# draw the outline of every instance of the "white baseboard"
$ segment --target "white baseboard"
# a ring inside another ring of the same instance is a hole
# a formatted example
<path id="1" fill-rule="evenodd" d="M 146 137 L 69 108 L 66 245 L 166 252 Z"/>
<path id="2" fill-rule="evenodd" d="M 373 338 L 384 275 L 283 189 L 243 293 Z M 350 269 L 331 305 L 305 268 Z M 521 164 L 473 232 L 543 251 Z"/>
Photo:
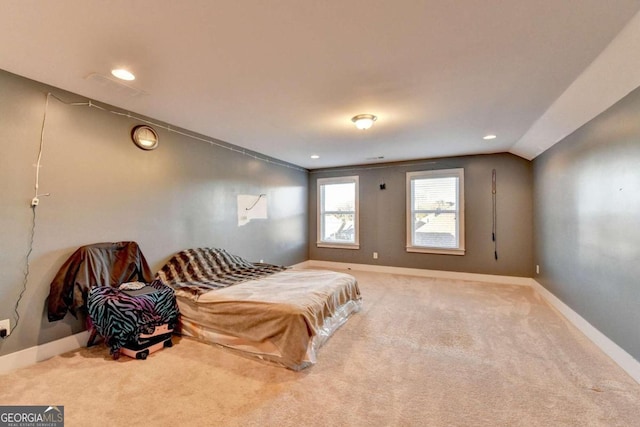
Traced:
<path id="1" fill-rule="evenodd" d="M 552 306 L 558 311 L 596 345 L 637 382 L 640 384 L 640 363 L 623 349 L 592 325 L 534 279 L 530 279 L 531 287 Z"/>
<path id="2" fill-rule="evenodd" d="M 32 365 L 36 363 L 66 352 L 71 351 L 86 345 L 89 337 L 89 331 L 84 331 L 61 339 L 8 354 L 0 357 L 0 374 L 6 373 L 12 370 Z"/>
<path id="3" fill-rule="evenodd" d="M 303 262 L 288 266 L 290 268 L 301 269 L 308 268 L 309 266 L 309 261 L 303 261 Z"/>
<path id="4" fill-rule="evenodd" d="M 530 286 L 530 278 L 521 277 L 505 276 L 471 273 L 458 272 L 412 268 L 397 267 L 377 265 L 359 264 L 314 260 L 310 260 L 296 265 L 302 265 L 302 268 L 310 268 L 317 267 L 361 271 L 408 275 L 412 276 L 427 277 L 447 279 L 475 281 L 484 283 L 505 284 L 513 285 Z"/>

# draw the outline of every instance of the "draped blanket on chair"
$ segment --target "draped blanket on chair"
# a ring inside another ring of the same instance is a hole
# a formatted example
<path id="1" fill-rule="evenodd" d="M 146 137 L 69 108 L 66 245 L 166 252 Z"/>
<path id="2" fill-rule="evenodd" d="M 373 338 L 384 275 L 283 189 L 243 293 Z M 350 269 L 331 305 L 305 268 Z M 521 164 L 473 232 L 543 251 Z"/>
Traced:
<path id="1" fill-rule="evenodd" d="M 152 275 L 147 262 L 136 242 L 126 241 L 113 243 L 99 243 L 83 246 L 76 250 L 65 262 L 60 268 L 50 285 L 50 291 L 48 299 L 48 318 L 50 322 L 63 319 L 68 311 L 77 317 L 77 312 L 86 309 L 87 297 L 90 289 L 96 286 L 106 286 L 117 287 L 122 283 L 136 281 L 148 283 L 152 280 Z"/>
<path id="2" fill-rule="evenodd" d="M 117 352 L 125 343 L 137 340 L 140 334 L 150 332 L 157 326 L 167 323 L 173 328 L 178 321 L 178 309 L 173 289 L 157 281 L 138 291 L 123 291 L 117 288 L 123 283 L 132 282 L 150 283 L 152 276 L 148 264 L 137 243 L 130 241 L 110 243 L 98 243 L 80 247 L 62 265 L 51 284 L 48 302 L 48 320 L 53 321 L 63 319 L 68 311 L 77 317 L 78 312 L 90 315 L 87 319 L 89 329 L 93 328 L 104 337 L 111 348 L 112 354 Z M 88 345 L 92 345 L 93 333 Z"/>

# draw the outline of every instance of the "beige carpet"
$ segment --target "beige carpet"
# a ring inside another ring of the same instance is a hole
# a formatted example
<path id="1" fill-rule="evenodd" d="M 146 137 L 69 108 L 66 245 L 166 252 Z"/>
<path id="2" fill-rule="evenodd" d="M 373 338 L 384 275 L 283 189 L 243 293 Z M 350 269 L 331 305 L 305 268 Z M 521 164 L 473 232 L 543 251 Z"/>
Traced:
<path id="1" fill-rule="evenodd" d="M 105 347 L 84 348 L 0 377 L 0 404 L 65 405 L 66 426 L 148 425 L 159 426 L 561 426 L 640 426 L 640 386 L 526 287 L 481 284 L 381 274 L 356 272 L 364 299 L 364 309 L 349 320 L 320 351 L 316 365 L 300 373 L 266 365 L 187 338 L 174 338 L 175 346 L 153 354 L 145 362 L 124 358 L 112 362 Z"/>

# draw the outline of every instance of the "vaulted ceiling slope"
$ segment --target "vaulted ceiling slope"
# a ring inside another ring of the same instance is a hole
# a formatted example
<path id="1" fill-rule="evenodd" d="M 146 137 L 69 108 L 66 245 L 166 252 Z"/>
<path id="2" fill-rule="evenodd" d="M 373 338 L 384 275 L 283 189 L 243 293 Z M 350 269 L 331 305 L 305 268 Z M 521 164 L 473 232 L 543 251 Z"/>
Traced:
<path id="1" fill-rule="evenodd" d="M 201 0 L 19 1 L 1 1 L 0 6 L 0 68 L 32 79 L 310 169 L 359 164 L 507 151 L 531 159 L 639 86 L 640 0 L 468 0 L 328 1 L 306 0 Z M 137 77 L 129 90 L 113 90 L 109 70 L 118 67 L 128 67 Z M 350 119 L 361 112 L 375 114 L 379 120 L 367 131 L 355 129 Z M 481 139 L 486 134 L 498 135 L 492 142 Z"/>

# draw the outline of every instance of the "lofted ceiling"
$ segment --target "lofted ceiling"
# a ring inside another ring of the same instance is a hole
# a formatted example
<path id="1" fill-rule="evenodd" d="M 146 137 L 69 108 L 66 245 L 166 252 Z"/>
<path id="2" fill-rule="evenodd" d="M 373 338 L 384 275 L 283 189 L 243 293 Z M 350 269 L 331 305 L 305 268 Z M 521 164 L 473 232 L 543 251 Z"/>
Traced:
<path id="1" fill-rule="evenodd" d="M 310 169 L 339 166 L 507 151 L 531 159 L 638 86 L 637 70 L 627 63 L 639 54 L 640 0 L 399 0 L 395 1 L 241 0 L 124 0 L 0 1 L 0 68 L 41 82 Z M 116 67 L 126 67 L 138 77 L 128 85 L 136 91 L 118 91 L 104 81 Z M 357 130 L 349 119 L 360 113 L 373 113 L 379 118 L 370 130 Z M 498 135 L 493 141 L 482 140 L 486 134 Z"/>

